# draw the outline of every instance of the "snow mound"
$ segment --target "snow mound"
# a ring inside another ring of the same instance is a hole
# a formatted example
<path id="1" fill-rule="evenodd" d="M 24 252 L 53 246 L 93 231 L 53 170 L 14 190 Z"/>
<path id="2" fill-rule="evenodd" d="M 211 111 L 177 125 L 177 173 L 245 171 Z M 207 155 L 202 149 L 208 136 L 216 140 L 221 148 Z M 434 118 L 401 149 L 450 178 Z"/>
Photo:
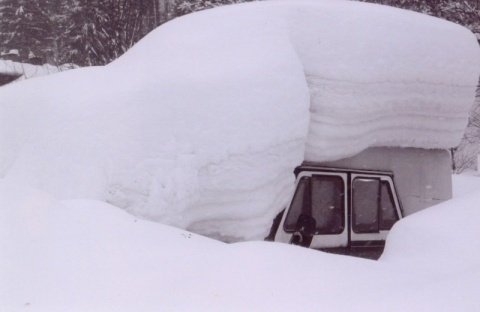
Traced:
<path id="1" fill-rule="evenodd" d="M 470 179 L 469 188 L 474 190 L 450 200 L 414 214 L 396 223 L 389 234 L 385 250 L 380 260 L 396 265 L 401 266 L 414 263 L 416 269 L 433 274 L 442 271 L 449 271 L 452 275 L 457 274 L 462 275 L 473 269 L 480 269 L 480 239 L 479 230 L 476 224 L 480 223 L 480 210 L 478 204 L 480 200 L 480 192 L 477 181 Z"/>
<path id="2" fill-rule="evenodd" d="M 466 123 L 467 111 L 473 99 L 480 61 L 475 37 L 462 27 L 430 17 L 391 8 L 346 1 L 268 1 L 209 10 L 174 20 L 154 31 L 117 61 L 103 68 L 80 69 L 5 87 L 0 90 L 0 177 L 35 186 L 59 198 L 88 198 L 106 200 L 137 215 L 228 241 L 263 238 L 274 216 L 287 202 L 293 187 L 293 169 L 305 159 L 320 161 L 337 159 L 352 155 L 370 146 L 407 146 L 433 148 L 447 148 L 457 144 Z"/>
<path id="3" fill-rule="evenodd" d="M 363 259 L 329 254 L 292 245 L 264 242 L 252 242 L 227 245 L 204 237 L 156 223 L 140 220 L 105 203 L 89 200 L 60 201 L 40 191 L 0 181 L 0 311 L 7 311 L 207 311 L 295 311 L 301 301 L 302 311 L 431 311 L 478 311 L 480 307 L 478 292 L 480 285 L 480 229 L 477 225 L 480 220 L 480 209 L 474 209 L 480 199 L 479 194 L 443 204 L 441 209 L 432 209 L 404 219 L 395 225 L 392 240 L 387 242 L 388 256 L 377 262 Z"/>

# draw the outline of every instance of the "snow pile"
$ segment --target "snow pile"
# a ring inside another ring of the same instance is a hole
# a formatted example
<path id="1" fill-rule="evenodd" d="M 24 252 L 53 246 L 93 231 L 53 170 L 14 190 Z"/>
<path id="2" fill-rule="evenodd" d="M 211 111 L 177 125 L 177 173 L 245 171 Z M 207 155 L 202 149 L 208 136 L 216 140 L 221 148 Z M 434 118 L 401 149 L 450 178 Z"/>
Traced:
<path id="1" fill-rule="evenodd" d="M 399 266 L 414 265 L 411 267 L 435 276 L 440 272 L 448 272 L 453 277 L 452 282 L 460 286 L 470 280 L 476 280 L 476 287 L 472 289 L 465 288 L 461 296 L 470 294 L 478 293 L 480 277 L 480 233 L 477 225 L 480 220 L 480 211 L 479 207 L 480 197 L 479 177 L 463 180 L 469 184 L 470 191 L 453 199 L 412 215 L 397 223 L 389 234 L 385 250 L 380 261 Z M 452 294 L 445 299 L 451 299 Z"/>
<path id="2" fill-rule="evenodd" d="M 462 174 L 452 174 L 453 186 L 453 198 L 463 195 L 480 188 L 480 173 L 476 171 L 469 170 L 465 170 Z"/>
<path id="3" fill-rule="evenodd" d="M 290 311 L 298 309 L 300 304 L 303 311 L 436 311 L 480 311 L 480 265 L 480 210 L 475 208 L 480 200 L 479 192 L 409 217 L 397 223 L 387 244 L 387 254 L 378 262 L 329 254 L 290 245 L 264 242 L 239 243 L 228 245 L 190 233 L 156 223 L 139 220 L 105 203 L 84 200 L 58 201 L 42 192 L 0 181 L 0 311 L 7 311 L 140 311 Z"/>
<path id="4" fill-rule="evenodd" d="M 265 235 L 275 214 L 286 204 L 293 188 L 293 168 L 305 159 L 321 161 L 343 158 L 375 145 L 446 148 L 457 144 L 466 122 L 466 113 L 474 95 L 479 63 L 478 47 L 474 36 L 465 28 L 429 17 L 390 8 L 347 1 L 273 1 L 219 8 L 176 19 L 153 32 L 117 61 L 106 67 L 82 69 L 6 87 L 0 90 L 0 177 L 37 187 L 59 198 L 89 198 L 106 200 L 137 215 L 228 241 L 261 238 Z"/>

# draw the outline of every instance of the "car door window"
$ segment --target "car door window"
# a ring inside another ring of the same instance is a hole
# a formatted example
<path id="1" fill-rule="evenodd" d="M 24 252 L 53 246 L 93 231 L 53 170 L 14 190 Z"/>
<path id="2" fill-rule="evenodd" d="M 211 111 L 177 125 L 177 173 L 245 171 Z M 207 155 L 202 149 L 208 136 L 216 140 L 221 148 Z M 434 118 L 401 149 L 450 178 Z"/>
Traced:
<path id="1" fill-rule="evenodd" d="M 287 232 L 295 232 L 297 222 L 300 215 L 303 214 L 311 215 L 310 208 L 310 178 L 305 176 L 298 181 L 296 190 L 286 218 L 284 224 L 284 230 Z"/>
<path id="2" fill-rule="evenodd" d="M 380 204 L 380 209 L 379 213 L 380 217 L 380 221 L 379 226 L 380 230 L 390 230 L 395 222 L 399 220 L 397 212 L 395 208 L 395 204 L 390 185 L 387 181 L 382 181 L 381 185 Z"/>
<path id="3" fill-rule="evenodd" d="M 379 215 L 380 193 L 380 179 L 360 178 L 355 178 L 352 184 L 353 202 L 352 209 L 352 228 L 355 233 L 374 233 L 379 232 Z"/>
<path id="4" fill-rule="evenodd" d="M 311 177 L 302 177 L 299 181 L 290 207 L 287 214 L 284 224 L 284 230 L 287 232 L 295 232 L 298 218 L 303 214 L 314 218 L 316 223 L 315 228 L 315 234 L 338 234 L 343 232 L 345 227 L 345 188 L 343 178 L 339 176 L 327 175 L 314 175 Z"/>
<path id="5" fill-rule="evenodd" d="M 312 215 L 316 221 L 316 234 L 338 234 L 343 232 L 345 223 L 344 194 L 344 184 L 342 178 L 335 176 L 313 176 L 311 183 L 311 191 Z"/>
<path id="6" fill-rule="evenodd" d="M 399 219 L 396 209 L 395 201 L 394 200 L 390 183 L 379 178 L 370 178 L 356 177 L 352 183 L 352 228 L 355 233 L 377 233 L 381 230 L 390 230 L 395 222 Z"/>

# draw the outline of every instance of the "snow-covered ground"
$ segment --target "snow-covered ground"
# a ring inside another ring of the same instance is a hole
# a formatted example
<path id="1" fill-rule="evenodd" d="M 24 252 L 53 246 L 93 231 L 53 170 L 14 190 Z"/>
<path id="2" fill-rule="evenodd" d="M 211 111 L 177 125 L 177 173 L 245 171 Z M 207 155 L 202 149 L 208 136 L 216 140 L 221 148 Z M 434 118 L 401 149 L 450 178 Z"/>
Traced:
<path id="1" fill-rule="evenodd" d="M 466 170 L 460 175 L 455 174 L 452 176 L 453 184 L 453 197 L 457 197 L 461 195 L 466 194 L 480 187 L 480 171 L 470 170 Z"/>
<path id="2" fill-rule="evenodd" d="M 449 148 L 459 143 L 467 121 L 467 113 L 474 97 L 480 65 L 480 56 L 475 36 L 465 28 L 439 19 L 407 11 L 352 1 L 265 1 L 208 10 L 173 20 L 151 33 L 118 60 L 103 68 L 85 68 L 13 84 L 0 89 L 0 178 L 40 189 L 59 199 L 93 199 L 107 201 L 138 216 L 227 241 L 260 239 L 266 235 L 273 218 L 287 203 L 293 190 L 293 168 L 305 160 L 334 160 L 353 155 L 370 146 Z"/>
<path id="3" fill-rule="evenodd" d="M 455 311 L 480 311 L 480 206 L 480 176 L 455 176 L 455 185 L 461 185 L 462 189 L 470 186 L 469 193 L 405 218 L 395 225 L 388 239 L 384 256 L 378 261 L 335 255 L 279 243 L 265 242 L 250 242 L 227 244 L 164 225 L 138 219 L 109 204 L 91 200 L 74 200 L 60 201 L 41 191 L 2 181 L 0 187 L 0 311 L 192 311 L 354 311 L 420 311 L 424 312 Z"/>

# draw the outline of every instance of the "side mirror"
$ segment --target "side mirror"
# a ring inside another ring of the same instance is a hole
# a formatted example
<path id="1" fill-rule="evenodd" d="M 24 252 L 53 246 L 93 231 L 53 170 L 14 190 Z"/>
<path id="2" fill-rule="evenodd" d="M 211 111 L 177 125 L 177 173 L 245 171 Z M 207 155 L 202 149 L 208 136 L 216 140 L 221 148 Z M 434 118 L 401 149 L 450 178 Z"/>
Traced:
<path id="1" fill-rule="evenodd" d="M 311 216 L 304 214 L 300 214 L 297 220 L 295 230 L 290 241 L 291 244 L 305 247 L 309 247 L 315 233 L 316 224 L 316 220 Z"/>

